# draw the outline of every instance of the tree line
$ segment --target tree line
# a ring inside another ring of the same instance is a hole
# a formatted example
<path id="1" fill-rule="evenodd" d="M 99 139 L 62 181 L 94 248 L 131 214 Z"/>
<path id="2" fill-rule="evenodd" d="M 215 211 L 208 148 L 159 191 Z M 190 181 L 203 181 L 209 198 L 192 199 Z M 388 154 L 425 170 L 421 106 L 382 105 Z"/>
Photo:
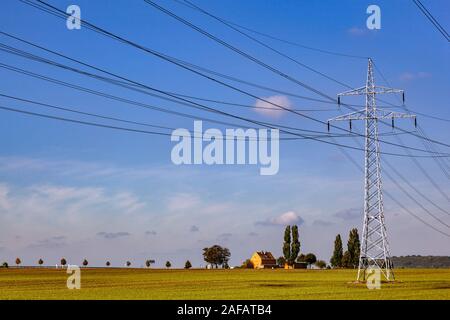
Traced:
<path id="1" fill-rule="evenodd" d="M 276 259 L 277 263 L 280 267 L 284 267 L 285 265 L 292 266 L 296 263 L 303 263 L 310 267 L 314 264 L 320 269 L 329 268 L 325 261 L 317 259 L 315 253 L 300 253 L 301 246 L 299 238 L 299 230 L 297 225 L 290 226 L 288 225 L 285 229 L 282 249 L 283 255 Z M 342 239 L 340 234 L 337 235 L 334 244 L 333 254 L 330 260 L 331 266 L 335 268 L 358 268 L 360 251 L 360 241 L 358 231 L 355 227 L 350 231 L 347 245 L 347 249 L 344 253 Z M 220 268 L 229 269 L 228 264 L 231 254 L 229 249 L 218 245 L 204 248 L 202 253 L 204 261 L 215 268 Z M 145 262 L 145 266 L 149 268 L 156 261 L 148 258 Z M 192 264 L 188 259 L 184 265 L 185 270 L 192 268 Z M 67 260 L 63 257 L 59 262 L 62 267 L 67 266 Z M 82 260 L 82 267 L 86 267 L 90 264 L 87 259 Z M 165 268 L 172 268 L 172 262 L 166 261 Z M 16 266 L 20 266 L 22 262 L 20 258 L 15 259 Z M 40 267 L 44 264 L 44 261 L 41 257 L 37 262 Z M 250 260 L 248 258 L 243 264 L 243 268 L 250 264 Z M 109 260 L 104 264 L 108 267 L 112 265 Z M 125 266 L 130 267 L 131 261 L 126 261 Z M 1 267 L 8 267 L 8 263 L 4 262 Z"/>
<path id="2" fill-rule="evenodd" d="M 229 268 L 228 262 L 231 256 L 230 249 L 222 247 L 218 245 L 215 245 L 211 247 L 207 247 L 203 249 L 203 255 L 204 261 L 216 268 L 220 267 L 225 269 Z M 145 260 L 145 266 L 149 268 L 156 262 L 152 259 Z M 184 269 L 188 269 L 192 268 L 192 264 L 188 259 L 184 265 Z M 62 258 L 60 261 L 60 265 L 64 267 L 68 264 L 66 259 Z M 84 267 L 88 267 L 89 263 L 87 259 L 84 259 L 81 265 Z M 20 258 L 16 258 L 15 263 L 18 268 L 22 262 Z M 37 262 L 40 267 L 44 264 L 44 260 L 41 257 Z M 166 261 L 165 266 L 167 268 L 171 268 L 173 264 L 169 261 Z M 129 261 L 125 261 L 125 266 L 130 267 L 132 263 Z M 8 268 L 8 263 L 4 261 L 1 267 Z M 108 267 L 111 266 L 110 261 L 106 261 L 105 265 Z"/>

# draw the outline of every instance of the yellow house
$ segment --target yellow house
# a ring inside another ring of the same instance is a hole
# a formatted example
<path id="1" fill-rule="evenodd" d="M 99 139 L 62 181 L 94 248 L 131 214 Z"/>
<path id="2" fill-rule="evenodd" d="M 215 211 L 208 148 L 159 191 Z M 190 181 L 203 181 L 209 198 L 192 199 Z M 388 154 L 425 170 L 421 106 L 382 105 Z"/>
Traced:
<path id="1" fill-rule="evenodd" d="M 261 252 L 255 252 L 252 256 L 250 260 L 252 264 L 254 269 L 271 268 L 277 268 L 278 266 L 276 260 L 273 256 L 271 252 L 259 251 Z"/>

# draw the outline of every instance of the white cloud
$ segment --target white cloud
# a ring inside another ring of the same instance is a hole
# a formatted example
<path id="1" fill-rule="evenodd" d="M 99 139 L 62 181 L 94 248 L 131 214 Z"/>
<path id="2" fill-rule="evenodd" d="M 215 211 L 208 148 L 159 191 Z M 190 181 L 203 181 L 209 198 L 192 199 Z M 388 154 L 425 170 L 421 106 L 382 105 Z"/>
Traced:
<path id="1" fill-rule="evenodd" d="M 268 219 L 264 221 L 257 222 L 256 224 L 259 225 L 269 226 L 274 225 L 282 225 L 282 226 L 294 224 L 301 225 L 304 221 L 300 216 L 293 211 L 288 211 L 276 217 Z"/>
<path id="2" fill-rule="evenodd" d="M 292 109 L 292 104 L 288 97 L 281 95 L 273 95 L 275 96 L 264 97 L 263 99 L 267 101 L 258 100 L 256 101 L 254 110 L 257 112 L 266 116 L 279 118 L 278 117 L 282 116 L 285 111 L 281 108 L 277 107 L 276 105 L 283 107 L 283 108 Z"/>

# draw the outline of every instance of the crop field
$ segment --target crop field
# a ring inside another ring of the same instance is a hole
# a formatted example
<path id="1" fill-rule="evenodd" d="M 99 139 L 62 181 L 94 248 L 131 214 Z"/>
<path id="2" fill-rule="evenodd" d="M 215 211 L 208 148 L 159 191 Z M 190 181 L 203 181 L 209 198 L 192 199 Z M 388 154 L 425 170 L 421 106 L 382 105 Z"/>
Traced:
<path id="1" fill-rule="evenodd" d="M 62 269 L 38 268 L 10 268 L 0 270 L 0 299 L 165 299 L 253 299 L 257 300 L 272 299 L 429 299 L 450 299 L 450 269 L 396 269 L 397 282 L 388 284 L 383 282 L 380 289 L 369 290 L 364 284 L 351 283 L 355 280 L 355 270 L 246 270 L 242 269 L 226 270 L 179 270 L 108 268 L 82 268 L 81 273 L 81 290 L 67 290 L 66 282 L 69 275 Z"/>

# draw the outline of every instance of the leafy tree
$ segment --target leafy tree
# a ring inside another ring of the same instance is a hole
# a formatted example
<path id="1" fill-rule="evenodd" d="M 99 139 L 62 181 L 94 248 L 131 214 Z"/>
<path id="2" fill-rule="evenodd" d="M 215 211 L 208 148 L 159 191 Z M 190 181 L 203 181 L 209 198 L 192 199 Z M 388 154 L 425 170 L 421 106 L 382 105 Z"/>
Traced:
<path id="1" fill-rule="evenodd" d="M 290 225 L 286 226 L 284 236 L 283 251 L 283 255 L 285 259 L 289 264 L 291 260 L 291 246 L 290 248 L 291 242 L 291 240 Z"/>
<path id="2" fill-rule="evenodd" d="M 351 259 L 351 255 L 349 251 L 348 250 L 344 252 L 342 259 L 342 267 L 347 268 L 351 268 L 352 266 Z"/>
<path id="3" fill-rule="evenodd" d="M 224 248 L 218 245 L 214 245 L 214 246 L 208 248 L 204 248 L 203 251 L 203 255 L 205 262 L 215 266 L 217 269 L 219 265 L 223 266 L 227 265 L 230 258 L 231 254 L 228 248 Z"/>
<path id="4" fill-rule="evenodd" d="M 16 266 L 19 266 L 21 263 L 21 259 L 20 258 L 16 258 L 15 262 Z"/>
<path id="5" fill-rule="evenodd" d="M 82 264 L 85 268 L 88 264 L 88 263 L 87 259 L 84 259 L 82 263 Z"/>
<path id="6" fill-rule="evenodd" d="M 318 262 L 317 260 L 315 264 L 318 268 L 322 269 L 326 268 L 326 262 L 322 260 L 318 260 Z"/>
<path id="7" fill-rule="evenodd" d="M 38 263 L 41 267 L 44 262 L 43 259 L 39 259 L 38 262 Z"/>
<path id="8" fill-rule="evenodd" d="M 60 264 L 63 266 L 65 266 L 67 263 L 66 259 L 64 258 L 63 257 L 60 261 Z"/>
<path id="9" fill-rule="evenodd" d="M 281 267 L 283 267 L 285 265 L 286 261 L 286 259 L 282 256 L 280 256 L 277 260 L 277 265 Z"/>
<path id="10" fill-rule="evenodd" d="M 339 233 L 336 237 L 334 244 L 334 249 L 333 254 L 330 260 L 332 266 L 335 267 L 342 267 L 343 249 L 342 240 L 340 235 Z"/>
<path id="11" fill-rule="evenodd" d="M 247 268 L 251 269 L 253 268 L 253 264 L 250 259 L 247 259 L 242 263 L 241 268 Z"/>
<path id="12" fill-rule="evenodd" d="M 185 264 L 184 268 L 187 269 L 193 268 L 192 267 L 192 265 L 190 261 L 188 259 L 185 263 Z"/>
<path id="13" fill-rule="evenodd" d="M 129 261 L 127 261 L 126 264 L 127 267 L 131 266 L 131 262 Z"/>
<path id="14" fill-rule="evenodd" d="M 297 258 L 300 251 L 300 245 L 299 238 L 298 227 L 297 225 L 293 225 L 291 229 L 292 237 L 291 250 L 290 259 L 290 263 L 293 264 Z"/>
<path id="15" fill-rule="evenodd" d="M 308 253 L 305 257 L 305 262 L 310 266 L 316 262 L 317 260 L 316 256 L 312 253 Z"/>
<path id="16" fill-rule="evenodd" d="M 106 264 L 107 267 L 111 266 L 110 265 L 110 261 L 107 261 Z"/>
<path id="17" fill-rule="evenodd" d="M 302 254 L 300 254 L 297 258 L 297 262 L 306 262 L 306 255 Z"/>
<path id="18" fill-rule="evenodd" d="M 349 236 L 349 238 L 347 244 L 347 249 L 349 253 L 349 257 L 347 265 L 347 267 L 351 267 L 355 268 L 358 267 L 359 262 L 360 248 L 360 241 L 358 231 L 355 227 L 350 231 Z"/>
<path id="19" fill-rule="evenodd" d="M 9 266 L 7 262 L 3 262 L 2 267 L 3 268 L 8 268 Z"/>
<path id="20" fill-rule="evenodd" d="M 167 267 L 165 268 L 170 268 L 171 266 L 171 265 L 170 261 L 167 261 L 165 265 Z"/>
<path id="21" fill-rule="evenodd" d="M 150 267 L 152 266 L 150 265 L 155 263 L 155 260 L 153 260 L 149 259 L 148 261 L 147 259 L 145 263 L 148 268 Z"/>

